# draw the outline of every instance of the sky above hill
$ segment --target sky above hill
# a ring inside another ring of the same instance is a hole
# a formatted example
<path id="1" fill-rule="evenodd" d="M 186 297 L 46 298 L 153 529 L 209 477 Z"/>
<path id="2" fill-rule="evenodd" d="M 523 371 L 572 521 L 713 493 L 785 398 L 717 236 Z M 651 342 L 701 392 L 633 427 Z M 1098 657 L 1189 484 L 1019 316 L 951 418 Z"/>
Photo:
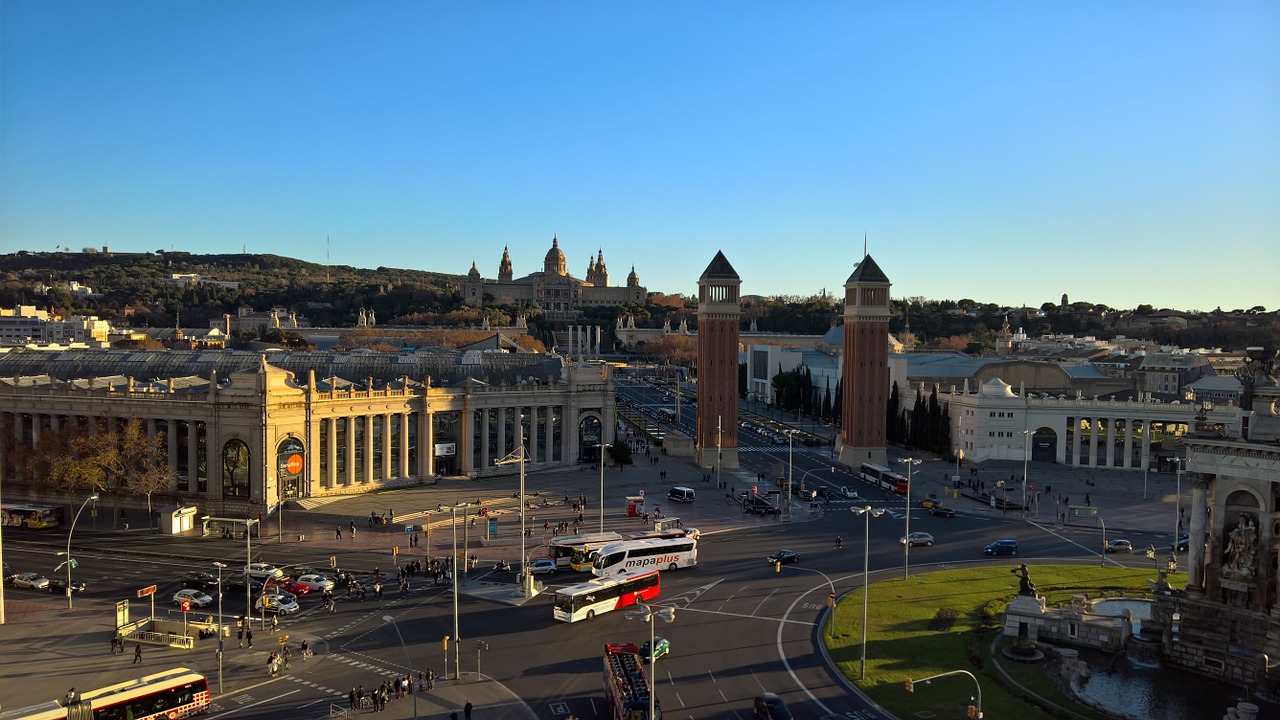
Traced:
<path id="1" fill-rule="evenodd" d="M 111 246 L 120 251 L 270 252 L 322 263 L 399 267 L 465 274 L 474 259 L 484 277 L 495 277 L 504 245 L 509 246 L 517 276 L 540 270 L 554 234 L 578 277 L 601 248 L 615 285 L 633 266 L 650 291 L 696 293 L 696 280 L 719 249 L 739 271 L 746 295 L 837 293 L 863 254 L 863 243 L 894 284 L 893 296 L 1037 305 L 1069 297 L 1126 310 L 1140 304 L 1201 310 L 1280 306 L 1280 3 L 1269 0 L 1230 2 L 528 2 L 128 2 L 8 0 L 0 4 L 0 251 Z"/>

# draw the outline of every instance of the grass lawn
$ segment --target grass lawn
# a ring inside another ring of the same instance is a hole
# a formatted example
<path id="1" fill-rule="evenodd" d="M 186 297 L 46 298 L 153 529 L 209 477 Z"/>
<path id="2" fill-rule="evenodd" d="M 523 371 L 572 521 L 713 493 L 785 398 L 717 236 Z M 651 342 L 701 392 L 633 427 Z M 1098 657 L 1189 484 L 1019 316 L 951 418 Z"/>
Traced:
<path id="1" fill-rule="evenodd" d="M 863 598 L 861 589 L 846 595 L 836 607 L 834 640 L 829 627 L 823 629 L 823 639 L 833 660 L 850 681 L 897 717 L 965 718 L 965 707 L 975 692 L 973 681 L 962 675 L 916 684 L 913 693 L 906 692 L 904 681 L 962 669 L 976 674 L 982 687 L 984 717 L 1026 720 L 1063 717 L 1104 718 L 1066 699 L 1044 672 L 1044 665 L 1001 664 L 1019 683 L 1071 711 L 1067 713 L 1027 698 L 994 667 L 989 647 L 997 639 L 1005 605 L 1017 595 L 1018 581 L 1010 566 L 985 567 L 936 572 L 873 584 L 868 599 L 865 680 L 860 680 Z M 1069 603 L 1073 595 L 1100 596 L 1104 593 L 1150 598 L 1149 581 L 1157 576 L 1153 569 L 1062 565 L 1028 565 L 1030 577 L 1050 608 Z M 1185 581 L 1185 573 L 1174 573 L 1168 580 L 1176 586 Z"/>

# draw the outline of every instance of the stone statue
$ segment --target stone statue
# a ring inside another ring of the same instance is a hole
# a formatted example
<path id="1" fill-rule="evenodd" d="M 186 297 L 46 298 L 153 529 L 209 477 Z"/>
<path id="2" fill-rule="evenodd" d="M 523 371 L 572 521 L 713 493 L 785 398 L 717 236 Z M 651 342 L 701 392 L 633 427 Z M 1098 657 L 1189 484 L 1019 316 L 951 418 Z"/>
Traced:
<path id="1" fill-rule="evenodd" d="M 1248 514 L 1242 513 L 1239 521 L 1235 528 L 1228 534 L 1228 543 L 1225 550 L 1226 558 L 1225 572 L 1233 575 L 1251 577 L 1257 569 L 1257 528 L 1252 518 Z"/>
<path id="2" fill-rule="evenodd" d="M 1024 562 L 1019 568 L 1015 568 L 1010 572 L 1019 575 L 1020 580 L 1019 595 L 1023 595 L 1035 598 L 1038 597 L 1035 584 L 1030 580 L 1027 566 Z"/>

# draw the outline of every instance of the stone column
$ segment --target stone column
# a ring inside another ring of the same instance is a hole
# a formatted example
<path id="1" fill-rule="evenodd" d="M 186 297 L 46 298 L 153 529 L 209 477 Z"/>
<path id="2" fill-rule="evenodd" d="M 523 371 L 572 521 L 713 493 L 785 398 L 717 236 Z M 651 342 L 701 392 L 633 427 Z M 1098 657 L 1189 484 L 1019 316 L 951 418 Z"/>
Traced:
<path id="1" fill-rule="evenodd" d="M 1207 499 L 1214 476 L 1204 473 L 1190 472 L 1192 486 L 1191 517 L 1189 530 L 1188 571 L 1187 589 L 1191 591 L 1203 592 L 1205 585 L 1204 579 L 1205 567 L 1205 549 L 1204 540 L 1208 515 Z"/>
<path id="2" fill-rule="evenodd" d="M 497 444 L 495 453 L 495 457 L 501 459 L 507 455 L 507 446 L 506 421 L 507 415 L 505 407 L 499 407 L 496 413 L 497 417 L 496 424 L 496 440 Z"/>
<path id="3" fill-rule="evenodd" d="M 537 462 L 539 451 L 538 443 L 539 433 L 538 423 L 539 421 L 539 407 L 533 404 L 530 408 L 530 435 L 527 445 L 529 463 L 533 463 Z"/>
<path id="4" fill-rule="evenodd" d="M 176 475 L 177 465 L 177 446 L 178 436 L 177 429 L 178 421 L 169 417 L 166 421 L 167 462 L 170 473 Z"/>
<path id="5" fill-rule="evenodd" d="M 32 446 L 33 448 L 38 446 L 43 424 L 42 417 L 44 416 L 37 414 L 32 414 Z"/>
<path id="6" fill-rule="evenodd" d="M 418 445 L 420 477 L 428 478 L 436 474 L 434 448 L 434 415 L 426 407 L 419 415 L 418 424 Z M 464 443 L 460 435 L 454 452 L 461 453 Z M 408 450 L 406 446 L 406 459 Z"/>
<path id="7" fill-rule="evenodd" d="M 322 420 L 323 425 L 322 432 L 326 433 L 326 470 L 324 482 L 327 488 L 332 489 L 338 485 L 337 470 L 337 448 L 336 444 L 337 436 L 336 432 L 338 419 L 330 417 Z"/>
<path id="8" fill-rule="evenodd" d="M 554 457 L 553 450 L 555 406 L 548 406 L 545 408 L 544 431 L 544 455 L 547 463 L 551 463 Z"/>
<path id="9" fill-rule="evenodd" d="M 187 488 L 189 492 L 196 492 L 198 485 L 198 457 L 199 453 L 198 422 L 194 420 L 187 420 L 187 427 L 187 479 Z M 311 448 L 307 448 L 308 457 L 310 456 Z"/>
<path id="10" fill-rule="evenodd" d="M 392 430 L 392 414 L 388 412 L 384 412 L 382 416 L 382 429 L 381 446 L 383 462 L 382 461 L 381 478 L 383 481 L 393 478 L 393 459 L 391 442 Z"/>
<path id="11" fill-rule="evenodd" d="M 477 470 L 482 470 L 490 466 L 490 445 L 489 441 L 490 425 L 490 413 L 488 408 L 480 409 L 480 455 Z"/>
<path id="12" fill-rule="evenodd" d="M 356 483 L 355 471 L 356 445 L 355 447 L 356 425 L 356 416 L 348 416 L 345 418 L 346 426 L 345 449 L 345 472 L 344 485 L 351 486 Z"/>
<path id="13" fill-rule="evenodd" d="M 374 479 L 373 467 L 374 465 L 374 455 L 373 451 L 375 439 L 374 434 L 373 415 L 363 415 L 360 419 L 364 426 L 364 441 L 362 451 L 364 454 L 364 465 L 362 482 L 367 483 L 372 483 Z"/>
<path id="14" fill-rule="evenodd" d="M 1125 468 L 1129 468 L 1133 466 L 1133 448 L 1134 426 L 1136 421 L 1132 418 L 1127 418 L 1125 422 L 1124 449 L 1124 458 L 1121 467 Z"/>
<path id="15" fill-rule="evenodd" d="M 1098 450 L 1099 422 L 1097 417 L 1090 417 L 1089 422 L 1090 426 L 1089 449 L 1090 456 L 1089 461 L 1089 467 L 1098 467 Z"/>
<path id="16" fill-rule="evenodd" d="M 576 464 L 579 458 L 579 445 L 578 430 L 580 415 L 576 406 L 566 405 L 562 417 L 562 458 L 566 464 Z"/>
<path id="17" fill-rule="evenodd" d="M 1142 424 L 1143 434 L 1140 445 L 1140 461 L 1143 469 L 1149 468 L 1150 462 L 1150 452 L 1151 422 L 1149 419 L 1143 419 Z"/>
<path id="18" fill-rule="evenodd" d="M 1104 421 L 1107 427 L 1106 442 L 1105 467 L 1116 467 L 1115 458 L 1116 420 L 1113 418 L 1109 418 Z"/>
<path id="19" fill-rule="evenodd" d="M 52 431 L 57 432 L 61 431 L 61 416 L 56 414 L 50 417 L 50 426 Z"/>
<path id="20" fill-rule="evenodd" d="M 469 402 L 465 402 L 459 413 L 457 448 L 458 466 L 457 471 L 464 476 L 475 470 L 473 453 L 475 438 L 475 412 Z"/>
<path id="21" fill-rule="evenodd" d="M 150 437 L 154 437 L 157 432 L 157 420 L 153 418 L 148 418 L 146 421 L 146 434 Z"/>
<path id="22" fill-rule="evenodd" d="M 410 414 L 406 412 L 397 414 L 396 421 L 400 426 L 398 452 L 400 460 L 396 470 L 402 477 L 423 476 L 416 468 L 411 468 L 409 464 L 409 450 Z M 424 446 L 423 441 L 415 443 L 419 449 L 420 457 Z M 424 412 L 423 417 L 426 417 Z"/>

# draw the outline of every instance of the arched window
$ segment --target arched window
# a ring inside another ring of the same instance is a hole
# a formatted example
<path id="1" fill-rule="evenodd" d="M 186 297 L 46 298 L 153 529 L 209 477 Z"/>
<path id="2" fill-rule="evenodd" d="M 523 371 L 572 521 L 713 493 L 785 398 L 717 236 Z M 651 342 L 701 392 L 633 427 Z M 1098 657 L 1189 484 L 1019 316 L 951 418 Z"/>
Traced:
<path id="1" fill-rule="evenodd" d="M 225 444 L 221 453 L 222 461 L 222 497 L 227 498 L 248 498 L 250 494 L 250 453 L 247 444 L 239 439 L 232 439 Z"/>

